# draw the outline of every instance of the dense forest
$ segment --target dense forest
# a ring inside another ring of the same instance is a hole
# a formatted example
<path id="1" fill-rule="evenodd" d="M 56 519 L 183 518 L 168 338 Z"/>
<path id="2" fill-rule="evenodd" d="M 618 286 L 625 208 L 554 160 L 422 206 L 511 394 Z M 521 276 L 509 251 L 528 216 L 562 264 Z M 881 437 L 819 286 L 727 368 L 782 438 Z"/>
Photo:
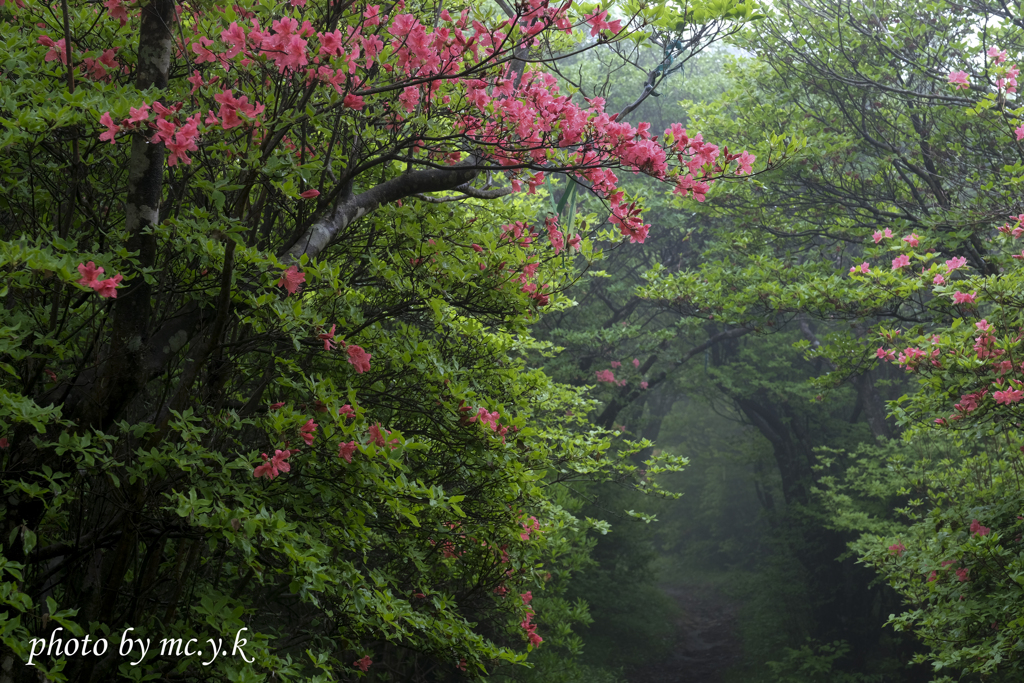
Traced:
<path id="1" fill-rule="evenodd" d="M 1024 430 L 1024 230 L 1024 102 L 1016 90 L 1024 45 L 1024 7 L 997 1 L 677 0 L 590 3 L 544 0 L 312 0 L 212 2 L 205 0 L 0 0 L 0 559 L 0 681 L 308 681 L 560 683 L 1012 683 L 1024 677 Z"/>

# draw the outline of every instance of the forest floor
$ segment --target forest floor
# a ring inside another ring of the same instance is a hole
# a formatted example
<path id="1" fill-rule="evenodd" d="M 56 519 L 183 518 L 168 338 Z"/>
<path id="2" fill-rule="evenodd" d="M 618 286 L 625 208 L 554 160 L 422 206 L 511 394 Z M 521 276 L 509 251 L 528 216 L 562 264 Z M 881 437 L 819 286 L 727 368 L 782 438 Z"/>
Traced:
<path id="1" fill-rule="evenodd" d="M 629 683 L 723 683 L 725 671 L 741 663 L 742 652 L 737 619 L 739 605 L 707 586 L 663 586 L 664 592 L 675 600 L 681 609 L 681 614 L 676 623 L 675 642 L 668 657 L 650 662 L 643 666 L 626 669 L 625 674 Z"/>

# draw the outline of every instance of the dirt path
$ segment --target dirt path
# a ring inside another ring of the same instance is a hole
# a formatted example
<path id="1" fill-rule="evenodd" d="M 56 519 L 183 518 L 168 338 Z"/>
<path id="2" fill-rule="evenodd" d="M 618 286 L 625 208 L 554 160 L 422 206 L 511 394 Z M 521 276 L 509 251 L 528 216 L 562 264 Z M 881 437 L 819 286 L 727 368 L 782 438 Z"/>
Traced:
<path id="1" fill-rule="evenodd" d="M 676 625 L 676 642 L 671 655 L 661 661 L 653 661 L 644 666 L 625 670 L 628 683 L 721 683 L 724 672 L 739 662 L 741 653 L 739 636 L 737 632 L 737 605 L 704 586 L 684 587 L 664 587 L 664 591 L 676 600 L 682 611 Z"/>

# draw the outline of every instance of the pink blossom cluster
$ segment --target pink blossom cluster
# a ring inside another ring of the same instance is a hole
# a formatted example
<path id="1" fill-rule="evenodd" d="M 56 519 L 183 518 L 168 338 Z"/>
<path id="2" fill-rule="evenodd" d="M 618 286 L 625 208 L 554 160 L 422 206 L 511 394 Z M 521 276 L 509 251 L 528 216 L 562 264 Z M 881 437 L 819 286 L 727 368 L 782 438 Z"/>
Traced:
<path id="1" fill-rule="evenodd" d="M 275 455 L 269 459 L 267 453 L 261 453 L 264 463 L 255 468 L 253 474 L 255 478 L 265 477 L 271 480 L 280 474 L 285 473 L 290 471 L 290 464 L 287 459 L 296 451 L 288 450 L 275 450 Z"/>
<path id="2" fill-rule="evenodd" d="M 1024 391 L 1020 390 L 1021 383 L 1019 380 L 1011 379 L 1009 381 L 1010 387 L 1003 390 L 993 392 L 993 398 L 997 404 L 1009 405 L 1017 403 L 1024 399 Z M 1002 386 L 1000 383 L 998 386 Z"/>
<path id="3" fill-rule="evenodd" d="M 596 381 L 608 383 L 620 386 L 624 386 L 626 384 L 626 380 L 616 380 L 616 379 L 612 370 L 607 369 L 596 371 Z"/>
<path id="4" fill-rule="evenodd" d="M 459 412 L 464 414 L 461 419 L 461 423 L 465 425 L 476 423 L 489 428 L 491 432 L 496 432 L 501 438 L 504 444 L 506 435 L 509 431 L 509 427 L 499 424 L 500 416 L 499 411 L 489 411 L 484 407 L 479 407 L 474 414 L 468 414 L 473 412 L 473 407 L 462 404 L 459 408 Z"/>
<path id="5" fill-rule="evenodd" d="M 101 280 L 97 278 L 104 273 L 104 268 L 95 266 L 94 262 L 91 261 L 87 263 L 80 263 L 77 268 L 82 278 L 77 283 L 82 286 L 91 288 L 104 298 L 117 298 L 117 288 L 123 277 L 120 273 L 109 278 Z"/>
<path id="6" fill-rule="evenodd" d="M 213 35 L 192 35 L 178 48 L 190 53 L 196 66 L 216 65 L 228 73 L 263 59 L 284 75 L 294 75 L 335 88 L 345 107 L 360 110 L 368 96 L 394 98 L 385 108 L 392 127 L 397 128 L 406 114 L 441 103 L 461 136 L 509 171 L 516 189 L 526 168 L 550 164 L 557 155 L 556 165 L 569 170 L 610 203 L 610 219 L 631 242 L 644 242 L 650 227 L 640 219 L 642 207 L 617 190 L 613 165 L 675 183 L 675 192 L 702 201 L 714 177 L 733 170 L 740 175 L 752 173 L 755 157 L 746 152 L 730 153 L 673 124 L 660 139 L 652 135 L 648 124 L 631 125 L 604 111 L 604 100 L 598 97 L 581 104 L 561 93 L 553 75 L 537 70 L 527 71 L 517 83 L 503 56 L 539 43 L 538 33 L 549 29 L 572 32 L 568 1 L 556 6 L 545 0 L 526 0 L 517 6 L 519 17 L 489 28 L 473 18 L 468 7 L 457 18 L 442 10 L 438 25 L 429 27 L 397 5 L 391 18 L 373 4 L 333 31 L 317 32 L 308 20 L 285 15 L 274 19 L 264 29 L 252 12 L 240 11 L 241 17 Z M 226 132 L 246 124 L 259 125 L 264 106 L 231 89 L 209 92 L 219 75 L 206 80 L 198 69 L 189 76 L 193 98 L 211 97 L 219 109 L 200 110 L 180 119 L 159 111 L 154 140 L 168 146 L 170 164 L 191 162 L 188 153 L 198 151 L 198 136 L 216 127 Z M 621 22 L 607 20 L 607 11 L 595 10 L 584 19 L 594 36 L 621 32 Z M 456 163 L 463 157 L 458 144 L 426 150 L 432 159 Z M 109 111 L 100 118 L 106 129 L 100 138 L 111 143 L 126 124 L 115 123 Z M 549 236 L 556 253 L 580 241 L 549 229 Z M 128 17 L 122 0 L 105 0 L 110 16 L 123 23 Z M 50 49 L 46 60 L 64 59 L 59 41 L 40 37 Z M 114 55 L 105 53 L 89 67 L 98 73 L 114 63 Z M 530 192 L 544 182 L 544 173 L 527 174 Z M 386 62 L 378 62 L 386 45 L 390 48 Z M 306 0 L 291 0 L 292 7 L 304 7 Z"/>
<path id="7" fill-rule="evenodd" d="M 985 536 L 990 533 L 990 529 L 980 524 L 980 523 L 977 519 L 973 519 L 971 524 L 969 530 L 972 535 Z"/>
<path id="8" fill-rule="evenodd" d="M 389 447 L 399 442 L 398 438 L 388 439 L 391 435 L 391 432 L 383 427 L 380 423 L 374 423 L 368 428 L 368 432 L 371 442 L 378 447 Z"/>
<path id="9" fill-rule="evenodd" d="M 528 607 L 524 621 L 521 622 L 520 627 L 523 628 L 531 645 L 537 647 L 543 642 L 543 638 L 536 633 L 537 625 L 532 623 L 532 619 L 535 613 L 532 609 Z M 532 592 L 527 592 L 520 596 L 524 604 L 528 606 L 532 598 Z"/>
<path id="10" fill-rule="evenodd" d="M 938 359 L 941 351 L 937 348 L 932 350 L 930 354 L 922 349 L 915 347 L 908 347 L 898 355 L 897 362 L 904 366 L 907 371 L 913 371 L 919 368 L 920 364 L 924 361 L 930 359 L 933 366 L 938 367 L 942 367 Z"/>
<path id="11" fill-rule="evenodd" d="M 312 421 L 314 419 L 309 419 L 299 430 L 301 437 L 306 444 L 307 445 L 312 445 L 315 439 L 315 431 L 319 425 Z"/>
<path id="12" fill-rule="evenodd" d="M 524 531 L 520 535 L 521 540 L 528 540 L 531 534 L 531 533 L 539 531 L 540 527 L 539 522 L 534 516 L 529 516 L 527 520 L 520 523 Z"/>
<path id="13" fill-rule="evenodd" d="M 342 442 L 338 444 L 339 450 L 338 457 L 344 459 L 346 463 L 351 463 L 353 456 L 358 450 L 358 444 L 354 441 L 347 442 Z"/>

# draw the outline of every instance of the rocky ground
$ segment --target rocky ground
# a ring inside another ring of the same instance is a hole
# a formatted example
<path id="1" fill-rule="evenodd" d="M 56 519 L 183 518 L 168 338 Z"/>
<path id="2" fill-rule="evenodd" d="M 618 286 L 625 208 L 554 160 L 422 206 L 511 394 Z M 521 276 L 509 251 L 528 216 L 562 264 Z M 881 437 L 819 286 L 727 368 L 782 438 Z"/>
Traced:
<path id="1" fill-rule="evenodd" d="M 664 591 L 676 600 L 682 612 L 676 624 L 675 636 L 676 642 L 667 658 L 625 671 L 629 683 L 722 683 L 725 671 L 739 663 L 741 658 L 741 645 L 737 629 L 737 605 L 709 588 L 700 586 L 664 587 Z"/>

